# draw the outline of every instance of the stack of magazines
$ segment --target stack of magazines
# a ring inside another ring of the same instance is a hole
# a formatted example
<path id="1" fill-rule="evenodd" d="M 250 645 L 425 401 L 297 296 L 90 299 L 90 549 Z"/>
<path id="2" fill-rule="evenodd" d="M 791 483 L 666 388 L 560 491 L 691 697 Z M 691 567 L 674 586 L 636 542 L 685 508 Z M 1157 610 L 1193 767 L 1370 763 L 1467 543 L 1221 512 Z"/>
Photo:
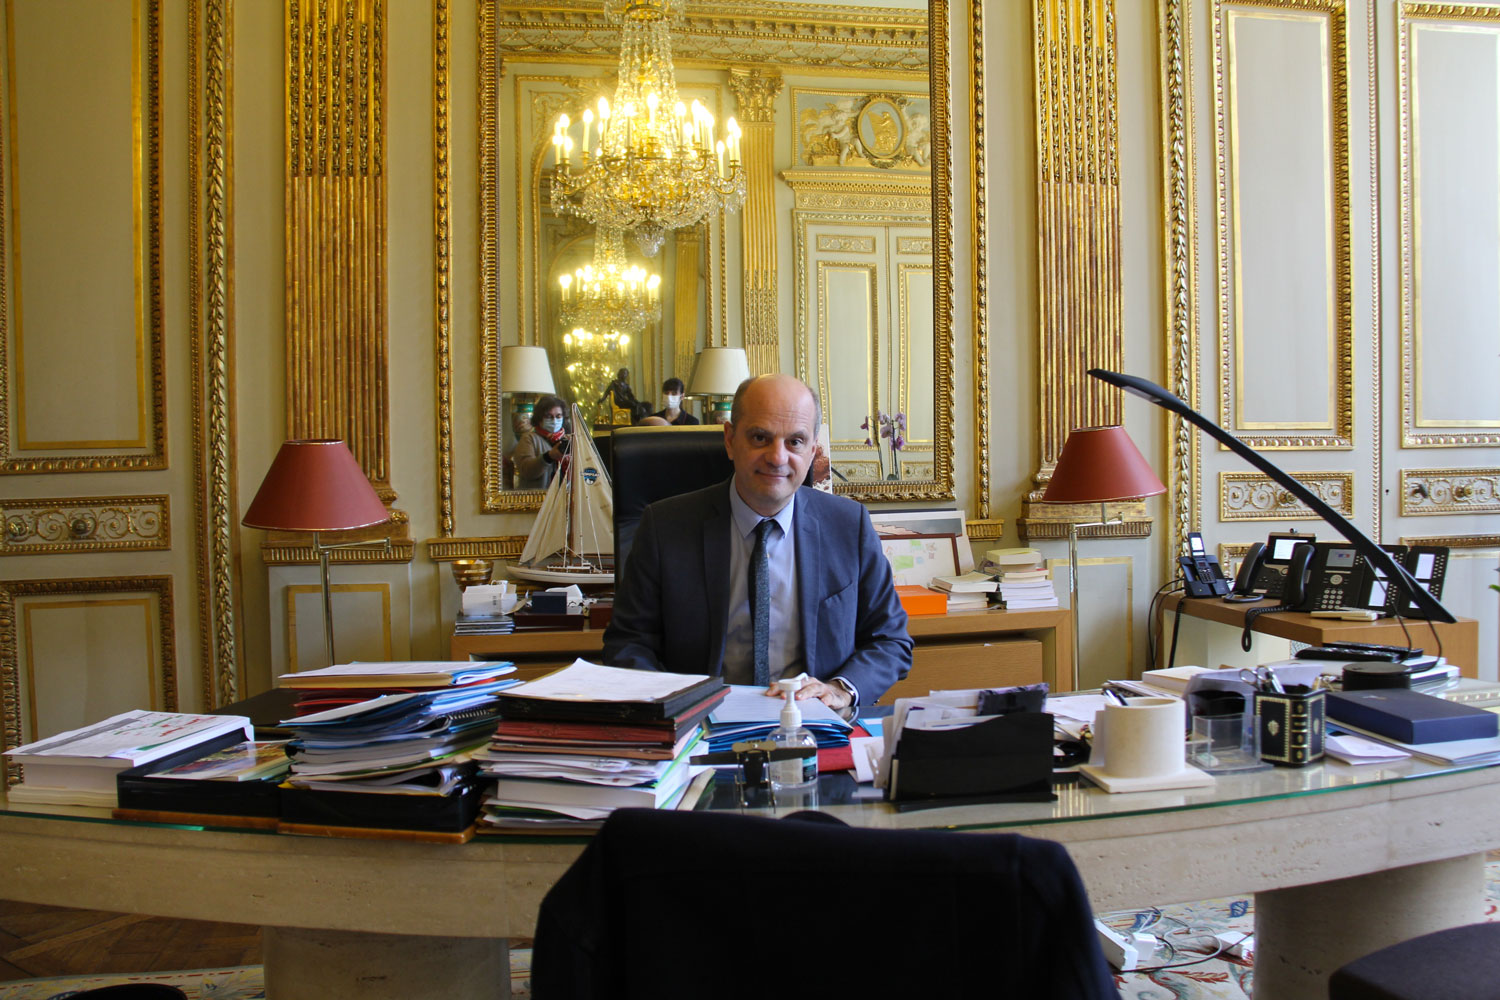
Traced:
<path id="1" fill-rule="evenodd" d="M 499 717 L 499 692 L 520 682 L 503 676 L 514 669 L 510 664 L 436 663 L 352 664 L 282 677 L 280 683 L 299 687 L 332 706 L 282 722 L 295 736 L 288 749 L 293 761 L 282 799 L 282 823 L 295 825 L 373 827 L 459 832 L 470 826 L 478 810 L 479 790 L 477 768 L 468 755 L 487 744 Z"/>
<path id="2" fill-rule="evenodd" d="M 693 777 L 707 769 L 693 767 L 687 760 L 701 744 L 703 720 L 730 690 L 718 678 L 605 667 L 579 660 L 567 668 L 508 691 L 501 696 L 501 717 L 488 747 L 472 755 L 493 785 L 486 799 L 481 828 L 496 831 L 574 829 L 599 824 L 615 807 L 674 808 L 687 796 Z"/>

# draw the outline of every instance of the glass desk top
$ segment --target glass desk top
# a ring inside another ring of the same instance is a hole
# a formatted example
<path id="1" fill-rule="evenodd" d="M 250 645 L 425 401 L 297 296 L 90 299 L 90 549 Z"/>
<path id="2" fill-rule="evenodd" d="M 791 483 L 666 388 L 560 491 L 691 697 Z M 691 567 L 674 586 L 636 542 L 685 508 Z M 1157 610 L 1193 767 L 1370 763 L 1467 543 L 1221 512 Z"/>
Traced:
<path id="1" fill-rule="evenodd" d="M 1205 809 L 1306 796 L 1333 794 L 1343 790 L 1384 785 L 1484 769 L 1496 765 L 1446 765 L 1410 758 L 1389 764 L 1353 765 L 1327 760 L 1300 768 L 1273 768 L 1252 772 L 1217 775 L 1212 786 L 1202 788 L 1109 794 L 1081 779 L 1077 783 L 1055 787 L 1055 801 L 947 804 L 901 811 L 883 800 L 881 791 L 867 784 L 859 785 L 846 773 L 821 776 L 816 804 L 797 801 L 774 806 L 753 795 L 751 807 L 740 806 L 731 771 L 720 771 L 694 804 L 697 809 L 734 809 L 756 815 L 779 816 L 803 808 L 817 808 L 853 826 L 895 829 L 940 829 L 983 831 Z M 107 808 L 11 803 L 0 793 L 0 816 L 36 816 L 87 823 L 128 822 L 114 820 Z M 225 827 L 239 833 L 276 836 L 276 831 Z M 140 825 L 217 829 L 196 824 L 149 823 Z M 516 835 L 525 839 L 544 839 L 529 835 Z"/>

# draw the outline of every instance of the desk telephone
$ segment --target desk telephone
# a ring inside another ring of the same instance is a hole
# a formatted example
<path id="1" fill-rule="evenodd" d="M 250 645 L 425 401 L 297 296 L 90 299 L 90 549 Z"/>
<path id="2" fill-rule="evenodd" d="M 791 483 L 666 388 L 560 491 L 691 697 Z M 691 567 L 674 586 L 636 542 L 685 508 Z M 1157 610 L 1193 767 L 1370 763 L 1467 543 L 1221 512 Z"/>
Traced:
<path id="1" fill-rule="evenodd" d="M 1350 544 L 1329 542 L 1297 542 L 1293 549 L 1280 599 L 1284 607 L 1306 612 L 1333 611 L 1343 608 L 1361 608 L 1403 617 L 1425 617 L 1409 598 L 1403 595 Z M 1440 599 L 1448 558 L 1448 548 L 1433 546 L 1381 546 L 1435 597 Z"/>
<path id="2" fill-rule="evenodd" d="M 1228 593 L 1230 585 L 1216 558 L 1208 554 L 1200 532 L 1190 532 L 1188 538 L 1190 555 L 1178 557 L 1183 572 L 1185 589 L 1188 597 L 1206 597 L 1221 596 Z"/>
<path id="3" fill-rule="evenodd" d="M 1315 535 L 1295 532 L 1270 533 L 1267 541 L 1253 543 L 1242 558 L 1231 595 L 1226 600 L 1252 601 L 1263 598 L 1281 598 L 1292 554 L 1297 544 L 1315 542 Z"/>

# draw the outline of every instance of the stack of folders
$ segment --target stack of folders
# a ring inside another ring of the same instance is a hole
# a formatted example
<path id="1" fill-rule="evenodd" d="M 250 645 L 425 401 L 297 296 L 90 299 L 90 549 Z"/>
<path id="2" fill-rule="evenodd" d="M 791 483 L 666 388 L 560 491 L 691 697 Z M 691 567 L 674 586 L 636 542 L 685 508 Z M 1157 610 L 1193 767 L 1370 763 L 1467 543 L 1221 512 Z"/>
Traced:
<path id="1" fill-rule="evenodd" d="M 986 564 L 1000 574 L 1000 597 L 1008 610 L 1059 608 L 1059 602 L 1051 579 L 1038 551 L 1030 548 L 994 549 L 987 553 Z"/>
<path id="2" fill-rule="evenodd" d="M 713 752 L 729 750 L 735 742 L 766 739 L 780 724 L 780 713 L 784 703 L 782 698 L 765 695 L 765 689 L 754 685 L 736 685 L 731 688 L 729 697 L 709 715 L 708 728 L 709 749 Z M 812 733 L 820 750 L 848 746 L 852 725 L 817 699 L 809 698 L 798 702 L 803 717 L 802 726 Z"/>
<path id="3" fill-rule="evenodd" d="M 4 752 L 10 763 L 24 768 L 24 781 L 8 789 L 11 803 L 62 804 L 114 807 L 118 803 L 117 780 L 121 772 L 149 763 L 170 760 L 175 764 L 251 738 L 252 730 L 249 719 L 241 716 L 184 714 L 134 710 Z"/>
<path id="4" fill-rule="evenodd" d="M 470 753 L 486 744 L 499 716 L 499 693 L 519 682 L 503 676 L 514 669 L 510 664 L 421 663 L 352 664 L 280 678 L 334 704 L 311 714 L 301 714 L 282 723 L 295 734 L 289 750 L 293 760 L 282 798 L 282 826 L 329 828 L 354 827 L 460 833 L 471 826 L 478 810 L 481 787 Z"/>
<path id="5" fill-rule="evenodd" d="M 596 826 L 616 807 L 675 808 L 687 795 L 693 778 L 703 770 L 687 762 L 702 740 L 702 722 L 729 691 L 719 678 L 604 667 L 579 660 L 569 667 L 506 692 L 501 698 L 501 718 L 488 747 L 473 754 L 484 775 L 494 780 L 480 828 L 490 832 L 573 830 Z"/>
<path id="6" fill-rule="evenodd" d="M 160 822 L 212 823 L 216 825 L 275 829 L 280 815 L 279 786 L 289 769 L 285 740 L 242 741 L 185 761 L 173 756 L 121 772 L 118 779 L 118 804 L 114 818 Z"/>
<path id="7" fill-rule="evenodd" d="M 972 572 L 956 576 L 935 576 L 930 583 L 931 588 L 945 593 L 947 597 L 947 609 L 949 613 L 962 610 L 983 609 L 990 604 L 990 595 L 998 592 L 999 584 L 994 575 L 981 572 Z"/>
<path id="8" fill-rule="evenodd" d="M 455 636 L 472 635 L 494 635 L 509 634 L 515 631 L 515 622 L 510 614 L 461 613 L 456 618 L 454 632 Z"/>

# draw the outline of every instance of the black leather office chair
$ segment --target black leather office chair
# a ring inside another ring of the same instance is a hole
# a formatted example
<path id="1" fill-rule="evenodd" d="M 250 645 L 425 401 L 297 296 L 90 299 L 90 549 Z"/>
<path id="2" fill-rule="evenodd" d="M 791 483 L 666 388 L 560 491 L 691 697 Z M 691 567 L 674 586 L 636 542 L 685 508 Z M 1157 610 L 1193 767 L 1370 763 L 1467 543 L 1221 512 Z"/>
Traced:
<path id="1" fill-rule="evenodd" d="M 97 988 L 68 995 L 71 1000 L 185 1000 L 187 994 L 179 988 L 163 984 L 137 983 L 129 983 Z"/>
<path id="2" fill-rule="evenodd" d="M 1500 924 L 1483 923 L 1442 930 L 1387 947 L 1343 965 L 1330 976 L 1329 1000 L 1500 1000 Z"/>
<path id="3" fill-rule="evenodd" d="M 539 1000 L 558 998 L 770 997 L 803 996 L 945 997 L 976 996 L 1033 1000 L 1117 1000 L 1117 993 L 1099 945 L 1084 887 L 1070 858 L 1058 843 L 1013 835 L 855 829 L 821 813 L 798 813 L 784 820 L 729 813 L 622 810 L 613 813 L 580 858 L 548 893 L 540 907 L 531 968 L 532 995 Z"/>
<path id="4" fill-rule="evenodd" d="M 635 531 L 644 508 L 652 502 L 728 480 L 734 468 L 726 453 L 722 427 L 717 425 L 678 427 L 630 427 L 616 429 L 612 436 L 612 459 L 611 482 L 614 506 L 615 562 L 617 577 L 622 574 Z"/>

